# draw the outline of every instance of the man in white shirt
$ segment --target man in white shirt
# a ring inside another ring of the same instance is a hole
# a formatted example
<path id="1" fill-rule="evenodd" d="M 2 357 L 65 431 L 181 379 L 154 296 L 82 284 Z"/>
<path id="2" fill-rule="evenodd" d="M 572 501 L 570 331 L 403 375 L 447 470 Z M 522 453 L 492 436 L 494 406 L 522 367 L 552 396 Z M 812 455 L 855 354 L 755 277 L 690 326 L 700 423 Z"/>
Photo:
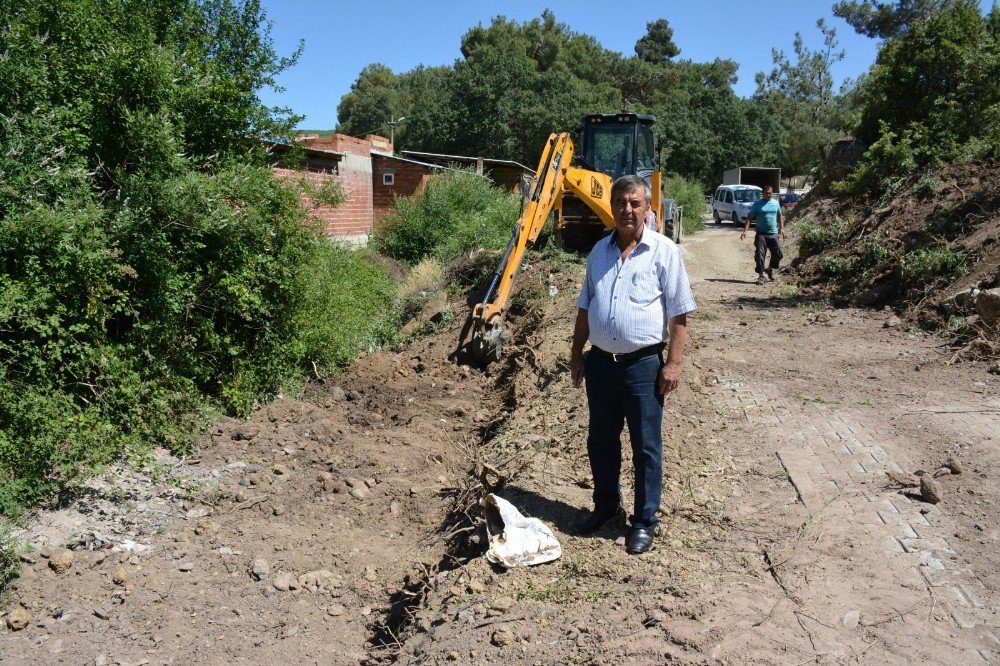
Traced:
<path id="1" fill-rule="evenodd" d="M 644 553 L 652 548 L 662 488 L 662 415 L 664 396 L 679 385 L 683 351 L 687 336 L 686 315 L 696 308 L 679 250 L 671 240 L 643 224 L 650 206 L 649 186 L 639 176 L 624 176 L 615 182 L 611 194 L 616 231 L 596 244 L 588 257 L 586 275 L 580 296 L 571 352 L 571 374 L 576 388 L 585 376 L 589 410 L 588 455 L 594 482 L 594 510 L 574 527 L 579 534 L 591 534 L 616 517 L 623 517 L 619 480 L 621 469 L 621 433 L 628 422 L 635 470 L 635 499 L 630 531 L 625 544 L 630 553 Z M 583 348 L 589 338 L 591 350 L 584 358 Z"/>

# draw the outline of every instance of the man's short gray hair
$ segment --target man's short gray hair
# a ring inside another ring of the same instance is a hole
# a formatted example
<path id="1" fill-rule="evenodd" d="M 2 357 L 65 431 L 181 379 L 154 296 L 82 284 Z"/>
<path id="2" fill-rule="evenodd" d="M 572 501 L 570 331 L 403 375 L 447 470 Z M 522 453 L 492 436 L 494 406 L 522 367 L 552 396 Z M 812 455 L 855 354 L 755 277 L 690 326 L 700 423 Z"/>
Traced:
<path id="1" fill-rule="evenodd" d="M 631 192 L 641 188 L 645 195 L 647 205 L 651 204 L 651 192 L 650 187 L 646 181 L 641 177 L 636 175 L 625 175 L 617 179 L 614 183 L 611 190 L 611 199 L 613 202 L 617 194 Z"/>

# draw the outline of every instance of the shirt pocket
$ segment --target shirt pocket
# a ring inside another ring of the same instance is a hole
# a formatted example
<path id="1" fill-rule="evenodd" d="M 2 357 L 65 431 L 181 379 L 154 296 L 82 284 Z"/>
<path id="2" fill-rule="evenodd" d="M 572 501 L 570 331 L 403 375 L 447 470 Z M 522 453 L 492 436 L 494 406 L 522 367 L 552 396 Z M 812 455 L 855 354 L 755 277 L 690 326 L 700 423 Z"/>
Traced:
<path id="1" fill-rule="evenodd" d="M 629 294 L 629 300 L 635 303 L 644 304 L 648 304 L 659 298 L 661 294 L 660 286 L 655 273 L 644 271 L 633 274 L 631 282 L 631 288 Z"/>

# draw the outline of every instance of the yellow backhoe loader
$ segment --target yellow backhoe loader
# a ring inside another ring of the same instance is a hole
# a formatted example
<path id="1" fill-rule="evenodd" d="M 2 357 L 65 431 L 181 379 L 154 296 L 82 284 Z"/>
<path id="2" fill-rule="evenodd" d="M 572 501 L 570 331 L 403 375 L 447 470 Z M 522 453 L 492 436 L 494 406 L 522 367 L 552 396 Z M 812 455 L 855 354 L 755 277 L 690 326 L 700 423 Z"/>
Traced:
<path id="1" fill-rule="evenodd" d="M 581 150 L 577 153 L 568 133 L 551 134 L 541 155 L 536 173 L 524 197 L 522 214 L 481 303 L 475 306 L 472 313 L 473 332 L 471 346 L 472 355 L 483 365 L 499 359 L 504 343 L 509 337 L 502 325 L 502 314 L 525 252 L 537 239 L 549 216 L 554 213 L 554 230 L 557 242 L 567 249 L 585 251 L 615 226 L 610 197 L 613 181 L 624 175 L 637 175 L 645 179 L 651 190 L 651 211 L 655 212 L 654 228 L 680 242 L 682 224 L 674 207 L 665 205 L 653 130 L 654 116 L 622 112 L 617 114 L 588 115 L 582 118 L 580 130 Z"/>

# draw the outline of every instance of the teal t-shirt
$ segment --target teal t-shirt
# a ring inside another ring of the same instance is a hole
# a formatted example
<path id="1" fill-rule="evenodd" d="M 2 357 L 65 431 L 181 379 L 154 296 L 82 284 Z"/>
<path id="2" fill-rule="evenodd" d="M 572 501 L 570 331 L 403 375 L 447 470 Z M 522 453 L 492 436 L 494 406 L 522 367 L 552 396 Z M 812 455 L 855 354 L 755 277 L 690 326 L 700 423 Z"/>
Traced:
<path id="1" fill-rule="evenodd" d="M 753 215 L 755 219 L 756 229 L 758 234 L 772 235 L 779 233 L 778 218 L 781 214 L 780 204 L 776 197 L 772 197 L 770 200 L 766 201 L 762 199 L 755 202 L 750 209 L 748 215 Z"/>

